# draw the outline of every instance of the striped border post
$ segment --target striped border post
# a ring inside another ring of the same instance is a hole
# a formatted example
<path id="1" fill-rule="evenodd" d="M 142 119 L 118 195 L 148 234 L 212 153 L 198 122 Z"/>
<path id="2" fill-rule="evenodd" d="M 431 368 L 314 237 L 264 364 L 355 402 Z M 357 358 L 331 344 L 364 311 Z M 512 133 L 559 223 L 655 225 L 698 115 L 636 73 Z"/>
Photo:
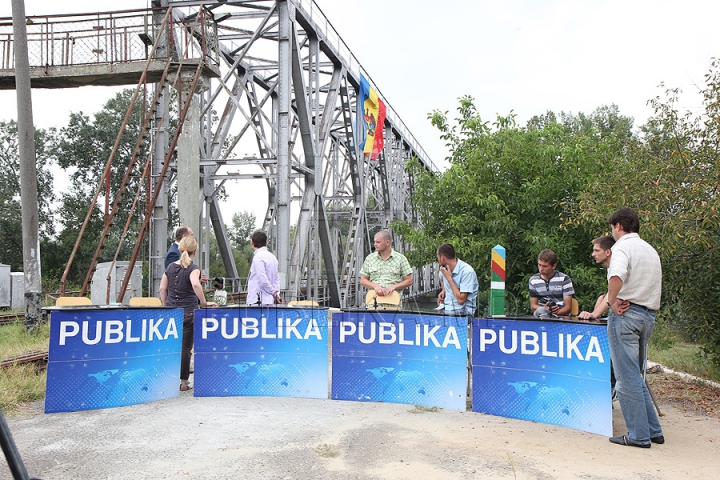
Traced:
<path id="1" fill-rule="evenodd" d="M 491 281 L 490 304 L 490 316 L 505 316 L 505 292 L 506 270 L 506 249 L 500 245 L 496 245 L 492 250 L 491 261 Z"/>

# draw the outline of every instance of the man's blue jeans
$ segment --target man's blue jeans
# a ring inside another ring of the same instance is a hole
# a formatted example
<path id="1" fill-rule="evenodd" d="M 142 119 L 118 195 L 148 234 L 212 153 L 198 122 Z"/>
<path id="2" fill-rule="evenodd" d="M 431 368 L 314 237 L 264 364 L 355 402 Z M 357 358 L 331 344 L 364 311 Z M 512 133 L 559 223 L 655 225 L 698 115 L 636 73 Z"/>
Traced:
<path id="1" fill-rule="evenodd" d="M 646 357 L 646 349 L 655 324 L 655 314 L 633 304 L 622 316 L 612 311 L 608 318 L 608 338 L 612 363 L 617 381 L 616 391 L 628 431 L 627 438 L 634 443 L 649 444 L 651 438 L 662 435 L 662 429 L 646 384 L 643 378 L 643 367 Z"/>

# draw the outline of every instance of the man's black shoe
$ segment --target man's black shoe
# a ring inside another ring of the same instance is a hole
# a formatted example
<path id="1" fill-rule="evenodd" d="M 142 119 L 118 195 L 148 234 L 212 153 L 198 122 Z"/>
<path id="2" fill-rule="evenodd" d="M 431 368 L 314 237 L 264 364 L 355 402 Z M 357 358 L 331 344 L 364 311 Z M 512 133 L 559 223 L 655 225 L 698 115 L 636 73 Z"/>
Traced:
<path id="1" fill-rule="evenodd" d="M 632 446 L 642 448 L 648 448 L 652 447 L 650 443 L 646 444 L 641 444 L 630 441 L 624 434 L 623 436 L 614 437 L 610 437 L 609 440 L 612 443 L 621 445 Z"/>
<path id="2" fill-rule="evenodd" d="M 664 444 L 665 442 L 664 436 L 662 435 L 660 435 L 658 436 L 650 438 L 652 443 L 660 444 Z"/>

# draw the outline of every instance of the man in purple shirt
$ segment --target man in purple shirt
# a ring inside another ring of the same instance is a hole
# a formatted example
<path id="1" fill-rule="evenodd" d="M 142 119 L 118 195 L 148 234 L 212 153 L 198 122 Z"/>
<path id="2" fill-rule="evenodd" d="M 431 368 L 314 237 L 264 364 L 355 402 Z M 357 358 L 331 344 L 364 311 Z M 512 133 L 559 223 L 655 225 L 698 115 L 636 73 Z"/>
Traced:
<path id="1" fill-rule="evenodd" d="M 280 297 L 280 281 L 278 271 L 278 262 L 275 256 L 267 250 L 267 237 L 265 233 L 257 231 L 251 236 L 251 243 L 254 251 L 254 255 L 248 280 L 248 292 L 246 301 L 248 305 L 272 305 L 278 303 L 283 303 Z"/>

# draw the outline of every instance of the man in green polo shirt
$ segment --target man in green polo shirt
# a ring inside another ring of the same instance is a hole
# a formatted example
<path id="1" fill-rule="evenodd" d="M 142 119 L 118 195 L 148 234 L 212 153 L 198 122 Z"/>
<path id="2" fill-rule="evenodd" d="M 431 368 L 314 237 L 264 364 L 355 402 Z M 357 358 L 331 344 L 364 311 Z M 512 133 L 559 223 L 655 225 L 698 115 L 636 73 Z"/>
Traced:
<path id="1" fill-rule="evenodd" d="M 385 296 L 408 287 L 413 283 L 411 266 L 405 256 L 392 249 L 390 232 L 386 230 L 381 230 L 374 237 L 375 252 L 369 255 L 365 260 L 361 270 L 360 284 L 369 290 L 375 290 L 378 296 Z"/>

